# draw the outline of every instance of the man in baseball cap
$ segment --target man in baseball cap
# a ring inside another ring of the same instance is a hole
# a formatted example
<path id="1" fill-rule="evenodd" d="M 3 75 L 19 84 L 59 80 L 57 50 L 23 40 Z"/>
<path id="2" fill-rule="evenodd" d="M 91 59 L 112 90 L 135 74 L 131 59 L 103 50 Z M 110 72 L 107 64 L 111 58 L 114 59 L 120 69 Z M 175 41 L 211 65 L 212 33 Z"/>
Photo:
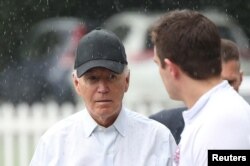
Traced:
<path id="1" fill-rule="evenodd" d="M 116 36 L 112 33 L 102 29 L 92 31 L 81 39 L 76 52 L 75 71 L 73 74 L 73 80 L 75 89 L 78 94 L 84 101 L 85 109 L 63 120 L 57 124 L 43 136 L 40 142 L 30 165 L 52 165 L 56 166 L 67 165 L 85 165 L 98 166 L 102 165 L 127 166 L 143 166 L 147 165 L 170 166 L 172 162 L 172 157 L 175 150 L 176 144 L 173 137 L 168 129 L 160 123 L 149 119 L 139 114 L 124 107 L 122 103 L 124 93 L 128 90 L 129 82 L 129 73 L 124 46 Z"/>

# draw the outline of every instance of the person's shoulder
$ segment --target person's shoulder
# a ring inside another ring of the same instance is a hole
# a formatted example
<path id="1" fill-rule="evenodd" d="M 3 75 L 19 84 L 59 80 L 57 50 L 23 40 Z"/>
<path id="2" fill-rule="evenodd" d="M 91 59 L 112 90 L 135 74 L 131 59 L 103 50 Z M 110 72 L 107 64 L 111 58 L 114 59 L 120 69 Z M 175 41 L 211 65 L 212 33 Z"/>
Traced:
<path id="1" fill-rule="evenodd" d="M 149 116 L 150 118 L 152 117 L 167 116 L 178 115 L 182 114 L 183 111 L 188 109 L 185 107 L 176 107 L 178 108 L 165 109 L 158 112 Z"/>
<path id="2" fill-rule="evenodd" d="M 166 132 L 170 132 L 168 128 L 162 124 L 154 120 L 149 118 L 146 116 L 136 112 L 126 109 L 125 108 L 126 113 L 128 116 L 130 122 L 129 125 L 131 125 L 141 128 L 139 129 L 148 130 L 160 130 L 160 131 L 162 130 Z"/>
<path id="3" fill-rule="evenodd" d="M 130 121 L 140 123 L 152 123 L 152 120 L 150 119 L 146 116 L 142 114 L 131 110 L 127 108 L 124 109 L 127 116 Z"/>
<path id="4" fill-rule="evenodd" d="M 77 123 L 79 121 L 79 117 L 82 117 L 83 113 L 83 111 L 78 111 L 80 112 L 77 112 L 59 121 L 54 124 L 44 133 L 42 137 L 44 138 L 54 136 L 59 136 L 64 133 L 67 133 L 67 131 L 72 129 L 72 127 L 74 127 Z"/>
<path id="5" fill-rule="evenodd" d="M 236 114 L 240 114 L 240 112 L 244 112 L 248 114 L 250 111 L 250 106 L 244 98 L 231 87 L 230 88 L 228 84 L 228 87 L 225 88 L 218 92 L 213 94 L 213 95 L 209 101 L 208 105 L 211 107 L 217 107 L 215 108 L 222 110 L 219 112 L 227 112 L 227 115 L 231 110 L 232 115 Z M 223 114 L 222 116 L 224 116 Z M 236 110 L 238 111 L 235 111 Z"/>
<path id="6" fill-rule="evenodd" d="M 177 108 L 167 109 L 166 111 L 166 109 L 156 113 L 149 116 L 150 119 L 153 119 L 162 123 L 165 123 L 166 122 L 175 120 L 180 119 L 180 120 L 183 119 L 182 116 L 182 112 L 188 108 L 184 107 L 179 107 Z"/>

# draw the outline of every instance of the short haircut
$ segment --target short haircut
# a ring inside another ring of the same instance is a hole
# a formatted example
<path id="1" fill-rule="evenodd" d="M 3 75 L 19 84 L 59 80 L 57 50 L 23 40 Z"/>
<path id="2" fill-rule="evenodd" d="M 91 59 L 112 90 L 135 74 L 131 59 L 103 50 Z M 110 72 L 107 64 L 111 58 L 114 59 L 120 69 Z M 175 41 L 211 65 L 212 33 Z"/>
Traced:
<path id="1" fill-rule="evenodd" d="M 221 54 L 222 62 L 226 63 L 227 62 L 233 60 L 239 61 L 239 58 L 240 54 L 237 46 L 234 42 L 227 39 L 221 39 Z"/>
<path id="2" fill-rule="evenodd" d="M 161 66 L 164 67 L 164 59 L 167 58 L 176 64 L 190 77 L 194 79 L 200 80 L 220 76 L 221 70 L 220 43 L 220 38 L 218 30 L 215 24 L 207 18 L 201 14 L 199 12 L 185 9 L 186 10 L 176 10 L 166 13 L 155 25 L 151 30 L 152 41 L 155 45 L 157 52 L 157 54 L 161 62 Z"/>

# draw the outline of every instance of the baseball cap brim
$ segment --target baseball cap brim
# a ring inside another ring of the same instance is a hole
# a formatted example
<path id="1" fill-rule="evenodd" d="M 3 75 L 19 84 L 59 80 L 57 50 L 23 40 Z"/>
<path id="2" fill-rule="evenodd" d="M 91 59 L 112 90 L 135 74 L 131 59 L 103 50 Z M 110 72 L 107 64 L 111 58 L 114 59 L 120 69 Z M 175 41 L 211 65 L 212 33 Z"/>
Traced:
<path id="1" fill-rule="evenodd" d="M 77 77 L 80 77 L 89 70 L 96 67 L 102 67 L 110 70 L 114 72 L 119 74 L 123 72 L 125 64 L 120 63 L 115 61 L 110 60 L 106 60 L 100 59 L 102 60 L 92 60 L 87 62 L 80 66 L 76 69 L 77 71 Z"/>

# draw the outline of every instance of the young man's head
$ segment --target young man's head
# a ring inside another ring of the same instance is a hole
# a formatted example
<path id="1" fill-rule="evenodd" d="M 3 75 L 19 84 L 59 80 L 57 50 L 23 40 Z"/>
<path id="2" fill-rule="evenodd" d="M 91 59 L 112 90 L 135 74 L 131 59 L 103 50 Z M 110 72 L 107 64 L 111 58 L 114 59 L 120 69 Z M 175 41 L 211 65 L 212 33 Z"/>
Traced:
<path id="1" fill-rule="evenodd" d="M 219 76 L 221 72 L 220 44 L 220 37 L 216 25 L 207 18 L 201 14 L 195 11 L 187 10 L 177 10 L 166 13 L 159 21 L 158 24 L 153 27 L 152 32 L 152 40 L 155 45 L 156 53 L 159 58 L 161 63 L 161 67 L 165 67 L 164 59 L 168 59 L 172 62 L 179 66 L 183 72 L 193 79 L 199 80 L 210 79 L 208 78 Z"/>
<path id="2" fill-rule="evenodd" d="M 165 14 L 152 29 L 151 33 L 154 46 L 154 60 L 159 68 L 159 72 L 170 98 L 183 101 L 187 107 L 191 107 L 198 99 L 202 95 L 207 91 L 216 85 L 221 82 L 221 69 L 220 42 L 220 37 L 216 25 L 207 18 L 198 12 L 189 10 L 175 10 Z"/>
<path id="3" fill-rule="evenodd" d="M 241 70 L 240 69 L 239 51 L 237 45 L 232 41 L 225 39 L 221 39 L 221 50 L 222 66 L 222 70 L 221 75 L 224 80 L 228 80 L 229 84 L 237 91 L 239 90 L 239 87 L 242 81 L 242 76 L 243 74 Z"/>

